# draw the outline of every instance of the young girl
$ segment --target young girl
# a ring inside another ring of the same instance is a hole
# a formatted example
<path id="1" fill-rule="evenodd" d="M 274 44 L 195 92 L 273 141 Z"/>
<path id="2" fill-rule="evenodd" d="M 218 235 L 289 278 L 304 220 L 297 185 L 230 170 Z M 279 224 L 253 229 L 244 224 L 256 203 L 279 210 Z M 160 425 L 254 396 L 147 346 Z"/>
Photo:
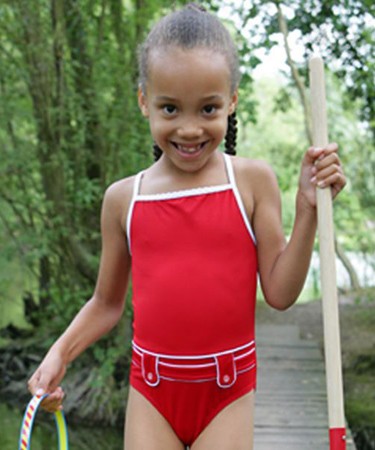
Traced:
<path id="1" fill-rule="evenodd" d="M 163 18 L 151 31 L 140 51 L 139 107 L 151 126 L 156 163 L 136 176 L 121 180 L 110 186 L 105 194 L 102 212 L 102 256 L 95 293 L 53 346 L 29 381 L 30 393 L 51 393 L 44 403 L 45 409 L 52 411 L 61 407 L 63 392 L 59 385 L 69 363 L 91 344 L 115 326 L 122 315 L 130 268 L 132 272 L 134 319 L 133 354 L 125 430 L 125 450 L 180 450 L 188 446 L 193 450 L 252 450 L 254 390 L 256 385 L 256 364 L 254 334 L 254 314 L 257 277 L 258 273 L 266 301 L 274 308 L 284 310 L 295 302 L 303 286 L 312 251 L 316 228 L 316 187 L 331 187 L 333 197 L 343 188 L 345 181 L 335 143 L 323 148 L 309 148 L 303 158 L 296 204 L 295 224 L 290 240 L 286 244 L 282 230 L 280 196 L 275 175 L 267 164 L 235 156 L 236 125 L 235 112 L 238 98 L 239 70 L 236 50 L 226 28 L 213 16 L 192 4 Z M 225 140 L 225 154 L 217 148 Z"/>

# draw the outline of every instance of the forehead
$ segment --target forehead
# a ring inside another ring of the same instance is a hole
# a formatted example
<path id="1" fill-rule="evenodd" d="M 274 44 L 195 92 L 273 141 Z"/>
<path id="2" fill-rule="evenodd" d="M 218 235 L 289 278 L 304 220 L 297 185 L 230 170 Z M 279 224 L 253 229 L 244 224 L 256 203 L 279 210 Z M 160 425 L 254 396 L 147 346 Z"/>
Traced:
<path id="1" fill-rule="evenodd" d="M 210 93 L 220 93 L 223 95 L 230 95 L 231 75 L 228 63 L 224 55 L 216 51 L 204 48 L 184 49 L 176 47 L 172 47 L 162 50 L 155 50 L 150 54 L 149 61 L 149 70 L 147 82 L 147 92 L 162 95 L 177 96 L 184 95 L 207 95 Z"/>

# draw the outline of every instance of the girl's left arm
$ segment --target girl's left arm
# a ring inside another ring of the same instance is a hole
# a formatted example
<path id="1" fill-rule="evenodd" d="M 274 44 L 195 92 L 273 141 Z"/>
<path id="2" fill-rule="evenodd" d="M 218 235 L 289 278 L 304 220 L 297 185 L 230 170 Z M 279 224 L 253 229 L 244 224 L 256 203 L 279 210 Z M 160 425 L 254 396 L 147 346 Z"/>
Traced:
<path id="1" fill-rule="evenodd" d="M 338 148 L 336 144 L 329 144 L 326 148 L 309 148 L 303 158 L 296 202 L 296 215 L 293 229 L 290 239 L 286 242 L 282 228 L 280 193 L 275 176 L 268 166 L 263 166 L 259 173 L 258 183 L 254 191 L 254 201 L 253 226 L 257 241 L 260 280 L 266 301 L 273 307 L 280 310 L 286 309 L 296 301 L 304 285 L 309 266 L 313 248 L 317 225 L 316 196 L 316 188 L 330 187 L 334 198 L 341 191 L 346 182 L 338 155 Z"/>

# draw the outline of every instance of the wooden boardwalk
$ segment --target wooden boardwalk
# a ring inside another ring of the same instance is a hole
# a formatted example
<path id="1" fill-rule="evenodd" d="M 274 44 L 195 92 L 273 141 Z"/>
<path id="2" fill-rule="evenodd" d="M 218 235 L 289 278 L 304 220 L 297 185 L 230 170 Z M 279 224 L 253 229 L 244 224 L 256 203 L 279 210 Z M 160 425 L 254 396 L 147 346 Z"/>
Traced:
<path id="1" fill-rule="evenodd" d="M 254 450 L 329 450 L 327 400 L 323 357 L 316 342 L 300 339 L 298 326 L 289 325 L 275 325 L 259 325 L 257 329 L 258 375 L 258 382 L 256 398 Z M 348 431 L 347 450 L 356 450 L 353 441 Z"/>

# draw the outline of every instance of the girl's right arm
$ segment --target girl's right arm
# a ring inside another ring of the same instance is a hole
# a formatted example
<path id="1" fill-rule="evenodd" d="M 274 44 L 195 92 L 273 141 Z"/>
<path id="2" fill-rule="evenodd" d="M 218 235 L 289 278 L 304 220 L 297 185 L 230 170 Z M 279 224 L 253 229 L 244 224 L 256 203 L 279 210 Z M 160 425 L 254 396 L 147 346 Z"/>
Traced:
<path id="1" fill-rule="evenodd" d="M 43 407 L 51 412 L 61 408 L 63 392 L 59 385 L 65 373 L 67 365 L 89 346 L 114 327 L 119 320 L 123 312 L 130 269 L 131 259 L 128 250 L 125 229 L 127 212 L 130 201 L 133 183 L 131 179 L 126 179 L 114 184 L 107 189 L 103 202 L 101 218 L 102 252 L 99 273 L 95 290 L 93 296 L 83 307 L 60 338 L 54 343 L 38 368 L 29 380 L 29 389 L 32 394 L 50 393 L 43 403 Z"/>

